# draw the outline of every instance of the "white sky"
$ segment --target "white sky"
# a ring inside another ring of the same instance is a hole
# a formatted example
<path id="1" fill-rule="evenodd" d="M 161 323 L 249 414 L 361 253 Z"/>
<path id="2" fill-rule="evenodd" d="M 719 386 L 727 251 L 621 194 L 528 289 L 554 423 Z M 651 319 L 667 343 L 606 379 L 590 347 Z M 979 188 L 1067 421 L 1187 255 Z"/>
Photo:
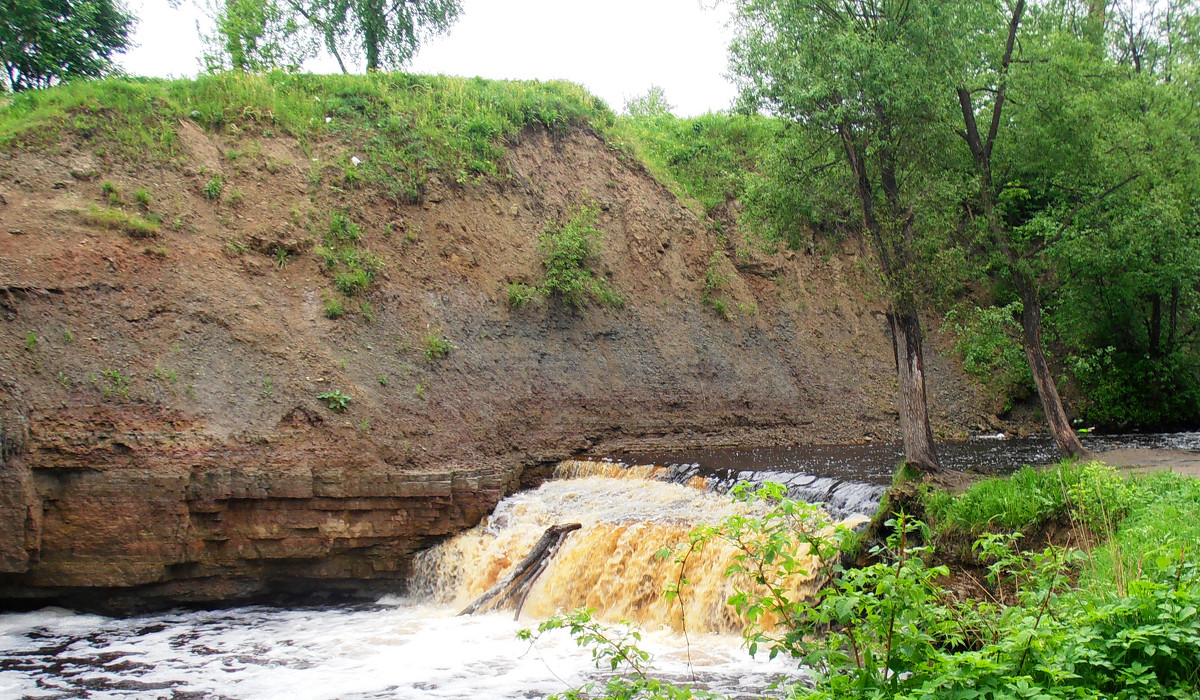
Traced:
<path id="1" fill-rule="evenodd" d="M 678 115 L 689 116 L 729 108 L 737 91 L 725 77 L 729 34 L 724 25 L 730 13 L 727 4 L 704 10 L 713 0 L 609 0 L 599 3 L 576 0 L 462 0 L 462 14 L 450 33 L 424 45 L 407 71 L 505 79 L 563 79 L 582 84 L 620 112 L 626 99 L 644 93 L 652 85 L 661 85 Z M 169 77 L 194 76 L 202 49 L 195 23 L 205 17 L 191 4 L 172 10 L 165 0 L 125 0 L 128 7 L 140 20 L 134 38 L 137 46 L 116 62 L 130 74 Z M 331 72 L 337 68 L 331 60 L 316 62 L 308 68 L 317 72 Z"/>

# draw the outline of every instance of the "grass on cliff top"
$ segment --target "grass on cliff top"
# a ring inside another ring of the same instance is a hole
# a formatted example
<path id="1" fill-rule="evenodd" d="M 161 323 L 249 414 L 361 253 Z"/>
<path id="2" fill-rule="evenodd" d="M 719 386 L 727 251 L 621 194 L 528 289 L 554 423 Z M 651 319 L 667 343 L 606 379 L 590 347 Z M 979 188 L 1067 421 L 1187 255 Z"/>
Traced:
<path id="1" fill-rule="evenodd" d="M 53 151 L 71 134 L 94 142 L 102 156 L 110 154 L 129 162 L 170 161 L 180 156 L 178 132 L 180 119 L 188 119 L 213 132 L 292 135 L 305 143 L 334 140 L 345 144 L 345 161 L 355 154 L 362 160 L 359 177 L 380 186 L 394 196 L 414 199 L 431 172 L 439 171 L 458 181 L 502 174 L 503 140 L 534 124 L 558 131 L 568 127 L 590 125 L 602 131 L 615 121 L 610 108 L 579 86 L 566 82 L 502 81 L 391 73 L 360 75 L 225 74 L 184 80 L 126 78 L 80 82 L 14 95 L 0 110 L 0 149 L 20 148 Z"/>
<path id="2" fill-rule="evenodd" d="M 757 115 L 708 114 L 693 118 L 677 118 L 671 114 L 620 116 L 608 133 L 610 138 L 620 142 L 645 163 L 652 174 L 671 189 L 678 198 L 692 200 L 698 204 L 702 215 L 709 215 L 726 202 L 742 195 L 746 173 L 758 169 L 770 145 L 784 126 L 779 120 Z"/>

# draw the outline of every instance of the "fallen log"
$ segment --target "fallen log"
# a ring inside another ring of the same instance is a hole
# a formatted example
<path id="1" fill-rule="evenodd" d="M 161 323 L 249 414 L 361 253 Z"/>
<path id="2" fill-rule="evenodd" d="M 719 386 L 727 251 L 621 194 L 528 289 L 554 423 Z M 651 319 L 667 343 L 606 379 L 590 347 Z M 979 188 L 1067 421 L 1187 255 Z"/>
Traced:
<path id="1" fill-rule="evenodd" d="M 529 553 L 514 568 L 508 575 L 460 612 L 459 615 L 468 615 L 493 609 L 498 609 L 507 602 L 516 598 L 516 611 L 513 618 L 518 619 L 531 586 L 545 569 L 569 533 L 582 527 L 578 522 L 549 527 Z"/>

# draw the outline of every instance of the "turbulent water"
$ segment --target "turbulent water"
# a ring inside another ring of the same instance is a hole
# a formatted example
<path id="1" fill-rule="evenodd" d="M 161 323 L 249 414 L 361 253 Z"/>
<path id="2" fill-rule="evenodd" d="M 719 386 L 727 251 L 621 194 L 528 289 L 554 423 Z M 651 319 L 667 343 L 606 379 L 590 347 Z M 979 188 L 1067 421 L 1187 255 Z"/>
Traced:
<path id="1" fill-rule="evenodd" d="M 455 618 L 451 609 L 420 604 L 408 599 L 385 599 L 380 605 L 311 609 L 249 607 L 209 612 L 179 612 L 117 620 L 54 609 L 0 616 L 0 698 L 219 698 L 313 700 L 340 699 L 497 698 L 540 698 L 597 677 L 589 654 L 561 631 L 541 638 L 535 647 L 516 639 L 517 630 L 534 622 L 514 622 L 509 613 Z M 700 684 L 734 695 L 755 693 L 783 674 L 797 674 L 794 664 L 751 660 L 732 637 L 693 637 L 693 665 Z M 649 633 L 643 646 L 655 655 L 655 666 L 667 677 L 690 681 L 686 650 L 677 634 Z"/>
<path id="2" fill-rule="evenodd" d="M 588 650 L 579 647 L 561 630 L 541 638 L 534 647 L 516 639 L 517 631 L 549 615 L 582 606 L 594 607 L 602 619 L 634 619 L 647 631 L 643 647 L 656 655 L 655 666 L 664 676 L 734 696 L 756 696 L 775 679 L 801 676 L 794 663 L 750 659 L 732 633 L 740 624 L 724 601 L 733 585 L 723 574 L 732 552 L 716 546 L 689 560 L 683 607 L 660 596 L 682 573 L 672 557 L 656 557 L 659 550 L 683 541 L 696 522 L 714 522 L 745 509 L 720 493 L 738 481 L 782 480 L 793 496 L 822 503 L 838 517 L 871 511 L 898 457 L 888 445 L 712 451 L 562 463 L 555 481 L 504 500 L 483 524 L 420 556 L 412 597 L 385 599 L 374 605 L 303 608 L 244 607 L 217 611 L 185 611 L 118 619 L 53 609 L 0 615 L 0 698 L 192 698 L 196 699 L 537 698 L 598 678 Z M 526 554 L 547 526 L 580 522 L 530 591 L 520 622 L 509 611 L 462 617 L 454 614 L 489 587 Z M 1053 446 L 1040 440 L 979 439 L 940 450 L 951 466 L 989 471 L 989 465 L 1050 461 Z M 1093 449 L 1134 446 L 1200 450 L 1200 433 L 1087 439 Z M 802 596 L 806 582 L 800 581 L 794 593 Z"/>
<path id="3" fill-rule="evenodd" d="M 538 698 L 598 677 L 589 650 L 579 648 L 562 630 L 540 639 L 535 647 L 516 640 L 516 632 L 550 615 L 586 606 L 608 621 L 631 619 L 646 631 L 645 649 L 656 655 L 655 668 L 666 676 L 732 695 L 758 695 L 774 680 L 799 674 L 795 663 L 750 659 L 732 632 L 739 623 L 724 602 L 733 589 L 723 574 L 732 552 L 714 545 L 689 560 L 683 610 L 660 593 L 680 576 L 679 563 L 657 556 L 659 549 L 683 542 L 693 525 L 747 510 L 724 497 L 685 486 L 654 481 L 594 477 L 553 481 L 505 500 L 485 522 L 419 557 L 413 598 L 383 600 L 380 605 L 302 609 L 255 607 L 113 619 L 54 610 L 0 616 L 0 697 L 61 698 Z M 570 536 L 531 591 L 519 623 L 510 611 L 458 618 L 455 613 L 491 585 L 528 552 L 547 526 L 570 521 L 584 525 Z M 679 635 L 685 620 L 689 637 Z"/>

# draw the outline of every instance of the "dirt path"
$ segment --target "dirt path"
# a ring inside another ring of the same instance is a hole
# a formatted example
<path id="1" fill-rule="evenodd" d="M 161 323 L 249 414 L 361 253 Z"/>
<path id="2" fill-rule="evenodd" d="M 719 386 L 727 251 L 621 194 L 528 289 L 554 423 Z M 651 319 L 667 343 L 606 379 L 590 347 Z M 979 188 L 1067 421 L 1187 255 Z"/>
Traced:
<path id="1" fill-rule="evenodd" d="M 1169 471 L 1200 479 L 1200 453 L 1177 450 L 1153 449 L 1117 449 L 1096 454 L 1099 460 L 1133 474 L 1142 474 L 1161 471 Z"/>

